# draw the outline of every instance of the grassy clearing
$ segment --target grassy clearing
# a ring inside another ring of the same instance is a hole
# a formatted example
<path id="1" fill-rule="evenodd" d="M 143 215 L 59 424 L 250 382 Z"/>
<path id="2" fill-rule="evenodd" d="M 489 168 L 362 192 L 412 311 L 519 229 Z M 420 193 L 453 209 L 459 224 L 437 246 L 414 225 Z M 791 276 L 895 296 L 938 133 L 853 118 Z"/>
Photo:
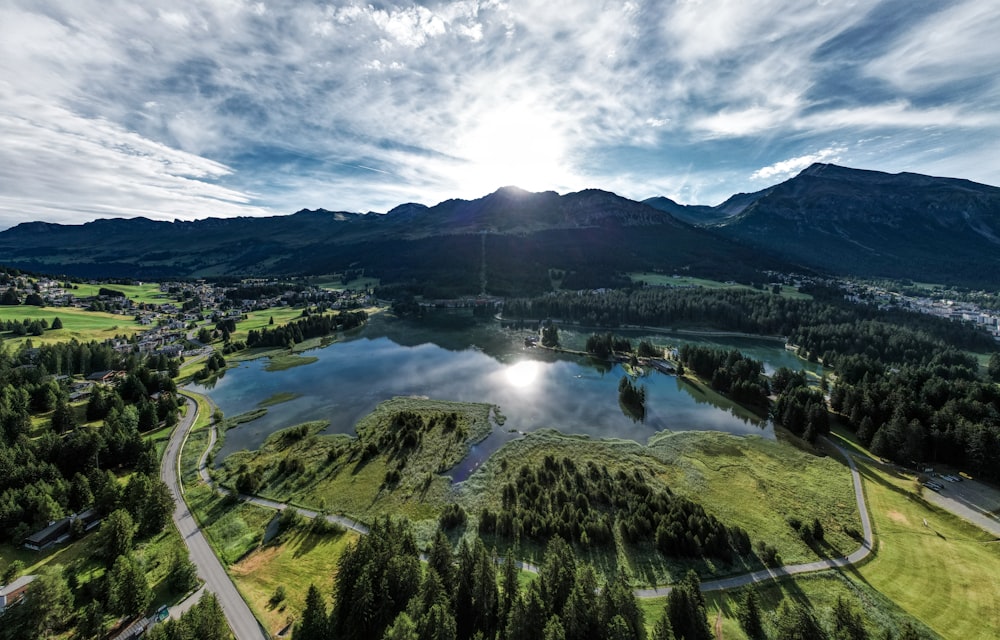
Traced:
<path id="1" fill-rule="evenodd" d="M 291 401 L 301 396 L 301 394 L 290 392 L 279 392 L 264 400 L 258 403 L 258 407 L 266 408 Z"/>
<path id="2" fill-rule="evenodd" d="M 247 319 L 238 323 L 235 331 L 231 336 L 233 341 L 245 341 L 250 330 L 261 330 L 272 326 L 269 321 L 273 318 L 273 326 L 281 326 L 300 318 L 302 314 L 302 308 L 286 307 L 278 307 L 265 310 L 253 311 L 247 314 Z"/>
<path id="3" fill-rule="evenodd" d="M 129 316 L 87 311 L 71 307 L 40 307 L 23 306 L 0 306 L 0 320 L 17 320 L 21 321 L 46 320 L 50 325 L 57 316 L 63 322 L 63 328 L 58 330 L 46 330 L 42 336 L 15 336 L 9 332 L 5 332 L 0 335 L 6 345 L 15 349 L 30 339 L 35 346 L 69 341 L 75 339 L 81 342 L 102 341 L 112 338 L 118 335 L 131 336 L 146 329 Z"/>
<path id="4" fill-rule="evenodd" d="M 301 356 L 291 353 L 271 357 L 269 362 L 265 368 L 266 371 L 272 372 L 281 371 L 300 366 L 311 364 L 318 361 L 318 357 L 310 356 Z"/>
<path id="5" fill-rule="evenodd" d="M 641 282 L 650 286 L 671 287 L 698 287 L 714 289 L 732 289 L 757 290 L 747 285 L 686 276 L 675 277 L 670 275 L 651 273 L 630 273 L 629 276 L 633 282 Z M 783 286 L 779 294 L 785 297 L 796 299 L 812 299 L 811 295 L 800 292 L 792 287 Z"/>
<path id="6" fill-rule="evenodd" d="M 459 500 L 471 515 L 477 515 L 485 505 L 496 512 L 500 507 L 502 487 L 525 465 L 541 464 L 546 455 L 571 458 L 579 467 L 590 461 L 612 472 L 642 470 L 654 486 L 669 487 L 674 493 L 698 502 L 725 524 L 743 526 L 753 541 L 762 540 L 777 548 L 785 563 L 812 561 L 820 555 L 839 556 L 854 550 L 858 545 L 846 529 L 860 526 L 849 473 L 844 462 L 807 453 L 786 444 L 755 437 L 739 437 L 713 432 L 658 433 L 647 446 L 625 440 L 598 440 L 541 430 L 506 445 L 463 484 Z M 720 565 L 709 562 L 668 560 L 651 548 L 625 547 L 619 543 L 614 551 L 579 551 L 580 555 L 608 575 L 623 567 L 637 584 L 661 584 L 675 581 L 691 567 L 703 575 L 724 575 L 759 568 L 757 564 Z M 792 514 L 804 522 L 819 518 L 826 532 L 826 542 L 815 550 L 804 544 L 785 519 Z M 540 548 L 522 542 L 523 554 L 539 560 Z"/>
<path id="7" fill-rule="evenodd" d="M 1000 543 L 980 529 L 924 501 L 920 496 L 915 478 L 880 464 L 861 449 L 847 443 L 857 454 L 855 458 L 864 480 L 865 490 L 878 543 L 877 552 L 871 560 L 855 571 L 855 575 L 886 595 L 911 615 L 946 638 L 992 638 L 1000 625 Z"/>
<path id="8" fill-rule="evenodd" d="M 320 436 L 315 433 L 325 427 L 325 422 L 294 427 L 272 434 L 260 450 L 253 452 L 237 452 L 228 457 L 220 474 L 223 483 L 232 487 L 243 472 L 255 475 L 262 481 L 257 493 L 265 497 L 317 510 L 330 510 L 363 520 L 384 513 L 405 516 L 416 522 L 435 519 L 448 500 L 452 484 L 442 474 L 464 457 L 471 442 L 477 441 L 490 432 L 490 405 L 436 401 L 411 398 L 398 398 L 383 403 L 357 424 L 358 439 L 344 435 Z M 413 430 L 412 440 L 407 440 L 408 430 L 394 428 L 394 417 L 402 411 L 419 415 L 425 426 L 422 431 Z M 444 416 L 457 414 L 453 428 L 446 427 Z"/>
<path id="9" fill-rule="evenodd" d="M 208 429 L 203 428 L 199 429 L 196 425 L 187 438 L 182 448 L 180 457 L 181 483 L 186 491 L 195 487 L 200 483 L 200 477 L 198 473 L 198 464 L 201 456 L 208 444 L 210 436 Z"/>
<path id="10" fill-rule="evenodd" d="M 144 283 L 140 285 L 94 284 L 79 283 L 71 292 L 77 299 L 99 295 L 99 291 L 102 287 L 119 291 L 125 294 L 127 298 L 138 303 L 162 304 L 175 301 L 167 293 L 161 292 L 159 283 Z"/>
<path id="11" fill-rule="evenodd" d="M 338 561 L 347 547 L 356 541 L 358 534 L 349 532 L 338 535 L 322 535 L 310 533 L 303 527 L 283 535 L 284 541 L 277 545 L 268 545 L 255 550 L 230 568 L 230 574 L 258 618 L 274 637 L 294 620 L 299 618 L 304 607 L 306 594 L 310 584 L 315 584 L 327 598 L 327 608 L 332 605 L 332 587 Z M 270 600 L 278 586 L 284 586 L 287 598 L 279 604 L 271 605 Z"/>
<path id="12" fill-rule="evenodd" d="M 873 638 L 881 637 L 885 629 L 897 634 L 902 622 L 912 618 L 893 602 L 863 581 L 840 572 L 830 571 L 760 584 L 755 587 L 759 596 L 765 626 L 769 625 L 782 600 L 787 599 L 810 607 L 822 625 L 831 625 L 830 611 L 839 597 L 852 604 L 861 615 Z M 714 627 L 717 617 L 721 616 L 722 637 L 728 640 L 746 640 L 747 636 L 739 626 L 737 614 L 741 607 L 744 591 L 740 589 L 726 592 L 705 593 L 709 623 Z M 644 613 L 646 626 L 649 632 L 663 613 L 666 598 L 640 599 L 639 604 Z M 923 632 L 931 638 L 935 635 L 930 629 L 922 628 Z M 770 637 L 775 637 L 772 627 Z"/>
<path id="13" fill-rule="evenodd" d="M 380 279 L 371 277 L 362 277 L 356 278 L 345 283 L 342 282 L 340 274 L 331 274 L 310 278 L 308 284 L 332 291 L 340 291 L 349 290 L 360 291 L 372 288 L 378 287 L 380 283 Z"/>
<path id="14" fill-rule="evenodd" d="M 206 537 L 223 564 L 231 565 L 250 553 L 262 543 L 265 531 L 276 512 L 270 509 L 239 501 L 233 498 L 221 495 L 204 483 L 186 490 L 186 499 L 194 515 L 201 525 Z"/>

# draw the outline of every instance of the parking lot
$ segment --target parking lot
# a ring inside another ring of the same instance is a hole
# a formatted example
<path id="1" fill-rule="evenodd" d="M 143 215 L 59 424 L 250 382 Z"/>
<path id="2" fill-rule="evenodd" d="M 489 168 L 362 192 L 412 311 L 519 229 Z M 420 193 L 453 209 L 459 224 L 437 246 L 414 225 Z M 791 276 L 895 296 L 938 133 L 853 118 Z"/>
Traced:
<path id="1" fill-rule="evenodd" d="M 938 492 L 927 488 L 922 492 L 927 501 L 970 521 L 983 528 L 996 536 L 1000 537 L 1000 491 L 990 485 L 975 480 L 949 481 L 941 475 L 959 477 L 958 471 L 941 468 L 935 468 L 933 473 L 924 473 L 920 475 L 921 480 L 934 483 L 942 487 Z"/>

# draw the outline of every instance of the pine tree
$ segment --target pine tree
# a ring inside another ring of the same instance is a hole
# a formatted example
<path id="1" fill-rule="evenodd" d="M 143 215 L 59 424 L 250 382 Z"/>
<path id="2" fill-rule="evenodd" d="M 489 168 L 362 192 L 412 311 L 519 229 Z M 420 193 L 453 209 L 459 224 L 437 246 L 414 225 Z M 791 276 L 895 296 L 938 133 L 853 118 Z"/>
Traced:
<path id="1" fill-rule="evenodd" d="M 51 418 L 51 428 L 57 433 L 62 433 L 73 430 L 77 425 L 75 414 L 73 410 L 64 398 L 60 398 L 56 405 Z"/>
<path id="2" fill-rule="evenodd" d="M 504 558 L 500 582 L 500 595 L 498 611 L 499 636 L 501 640 L 505 640 L 509 619 L 519 594 L 518 568 L 511 549 L 508 550 Z"/>
<path id="3" fill-rule="evenodd" d="M 575 583 L 566 602 L 562 618 L 567 640 L 586 640 L 599 636 L 601 629 L 600 610 L 598 605 L 597 588 L 597 578 L 591 566 L 585 565 L 578 569 Z"/>
<path id="4" fill-rule="evenodd" d="M 863 623 L 861 616 L 844 598 L 838 597 L 832 610 L 833 624 L 833 636 L 834 640 L 867 640 L 868 635 Z"/>
<path id="5" fill-rule="evenodd" d="M 416 624 L 408 614 L 404 611 L 399 614 L 393 623 L 386 631 L 383 640 L 419 640 Z M 294 635 L 292 640 L 300 640 L 298 635 Z"/>
<path id="6" fill-rule="evenodd" d="M 137 559 L 131 555 L 121 555 L 116 559 L 112 568 L 108 575 L 109 606 L 112 611 L 121 615 L 130 616 L 136 616 L 142 614 L 149 605 L 152 599 L 152 592 L 149 586 L 145 571 Z"/>
<path id="7" fill-rule="evenodd" d="M 554 614 L 562 614 L 566 602 L 575 583 L 576 573 L 576 564 L 575 555 L 572 548 L 558 535 L 550 539 L 545 552 L 538 579 L 540 583 L 542 596 L 548 610 Z"/>
<path id="8" fill-rule="evenodd" d="M 670 621 L 669 616 L 665 610 L 654 627 L 652 639 L 650 640 L 676 640 Z"/>
<path id="9" fill-rule="evenodd" d="M 438 528 L 428 554 L 428 568 L 436 571 L 450 597 L 454 596 L 455 580 L 455 571 L 454 558 L 451 544 L 447 537 L 442 530 Z"/>
<path id="10" fill-rule="evenodd" d="M 759 603 L 759 596 L 754 588 L 751 587 L 746 590 L 744 599 L 737 614 L 739 623 L 744 632 L 750 640 L 766 640 L 766 633 L 764 632 Z"/>
<path id="11" fill-rule="evenodd" d="M 113 561 L 120 556 L 128 553 L 132 548 L 136 528 L 133 519 L 128 512 L 122 509 L 117 509 L 105 518 L 101 526 L 99 534 L 103 555 L 109 561 Z"/>
<path id="12" fill-rule="evenodd" d="M 517 598 L 512 608 L 506 630 L 506 640 L 541 640 L 547 619 L 544 602 L 541 595 L 537 580 L 530 583 L 524 594 Z"/>
<path id="13" fill-rule="evenodd" d="M 697 576 L 692 570 L 678 585 L 674 586 L 667 598 L 666 611 L 677 640 L 712 640 L 712 632 L 708 623 L 703 594 L 700 590 L 700 581 Z"/>
<path id="14" fill-rule="evenodd" d="M 198 585 L 197 569 L 193 562 L 190 561 L 186 555 L 179 552 L 174 557 L 167 578 L 167 583 L 169 587 L 174 593 L 181 594 L 186 593 Z"/>
<path id="15" fill-rule="evenodd" d="M 620 616 L 627 626 L 633 637 L 639 640 L 645 640 L 645 627 L 643 615 L 624 573 L 619 572 L 614 579 L 605 586 L 601 592 L 600 599 L 600 609 L 604 628 L 609 629 L 615 616 Z"/>
<path id="16" fill-rule="evenodd" d="M 546 624 L 543 634 L 543 640 L 566 640 L 566 634 L 559 616 L 557 615 L 552 615 Z"/>
<path id="17" fill-rule="evenodd" d="M 301 619 L 294 627 L 293 640 L 326 640 L 329 636 L 329 621 L 323 596 L 315 584 L 310 584 L 306 595 L 305 604 Z"/>
<path id="18" fill-rule="evenodd" d="M 777 637 L 783 640 L 827 640 L 827 635 L 810 610 L 803 605 L 798 603 L 790 604 L 788 600 L 783 600 L 779 609 L 775 621 L 775 628 Z"/>

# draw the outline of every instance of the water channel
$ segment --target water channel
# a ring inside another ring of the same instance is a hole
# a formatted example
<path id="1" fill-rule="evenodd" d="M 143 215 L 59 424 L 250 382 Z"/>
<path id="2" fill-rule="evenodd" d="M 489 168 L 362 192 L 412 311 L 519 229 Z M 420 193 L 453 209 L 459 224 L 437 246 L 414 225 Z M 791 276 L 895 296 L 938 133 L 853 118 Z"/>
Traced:
<path id="1" fill-rule="evenodd" d="M 261 401 L 280 393 L 299 394 L 293 400 L 269 407 L 266 416 L 229 430 L 217 461 L 237 450 L 258 448 L 272 431 L 311 420 L 329 420 L 328 433 L 353 433 L 354 424 L 382 401 L 397 396 L 424 396 L 437 399 L 497 404 L 507 420 L 473 450 L 451 475 L 460 481 L 506 441 L 537 429 L 553 428 L 566 433 L 631 439 L 641 443 L 661 430 L 713 430 L 775 437 L 769 424 L 712 392 L 660 372 L 650 372 L 636 380 L 647 388 L 645 419 L 638 423 L 618 406 L 618 383 L 625 372 L 622 367 L 582 357 L 523 347 L 524 331 L 503 330 L 494 322 L 474 323 L 469 318 L 443 318 L 444 322 L 391 320 L 376 316 L 368 325 L 347 338 L 307 353 L 317 362 L 279 371 L 266 371 L 267 358 L 240 363 L 212 386 L 192 385 L 192 389 L 206 394 L 230 417 L 255 409 Z M 768 372 L 779 366 L 818 370 L 785 350 L 781 342 L 757 339 L 655 334 L 644 336 L 661 346 L 696 343 L 739 350 L 764 362 Z M 581 348 L 590 331 L 561 330 L 560 341 L 569 348 Z M 629 336 L 636 342 L 645 335 L 633 330 Z"/>

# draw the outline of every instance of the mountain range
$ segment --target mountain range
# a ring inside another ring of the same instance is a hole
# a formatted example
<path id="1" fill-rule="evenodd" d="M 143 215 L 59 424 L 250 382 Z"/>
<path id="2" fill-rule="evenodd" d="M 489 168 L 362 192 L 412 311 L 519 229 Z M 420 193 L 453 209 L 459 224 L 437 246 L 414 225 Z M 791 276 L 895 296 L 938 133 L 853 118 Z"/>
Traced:
<path id="1" fill-rule="evenodd" d="M 127 277 L 150 279 L 236 275 L 309 275 L 361 269 L 386 283 L 405 286 L 434 297 L 484 291 L 498 295 L 621 284 L 629 271 L 652 270 L 760 282 L 764 270 L 818 271 L 844 275 L 903 278 L 971 286 L 995 286 L 994 274 L 1000 266 L 1000 189 L 964 180 L 907 173 L 891 174 L 816 163 L 789 180 L 751 194 L 737 194 L 717 206 L 682 205 L 662 197 L 636 202 L 596 188 L 563 195 L 552 192 L 533 193 L 509 186 L 476 200 L 448 200 L 431 207 L 407 202 L 384 214 L 307 210 L 284 216 L 160 222 L 143 218 L 98 220 L 80 225 L 27 222 L 0 233 L 0 263 L 32 271 L 91 277 Z"/>

